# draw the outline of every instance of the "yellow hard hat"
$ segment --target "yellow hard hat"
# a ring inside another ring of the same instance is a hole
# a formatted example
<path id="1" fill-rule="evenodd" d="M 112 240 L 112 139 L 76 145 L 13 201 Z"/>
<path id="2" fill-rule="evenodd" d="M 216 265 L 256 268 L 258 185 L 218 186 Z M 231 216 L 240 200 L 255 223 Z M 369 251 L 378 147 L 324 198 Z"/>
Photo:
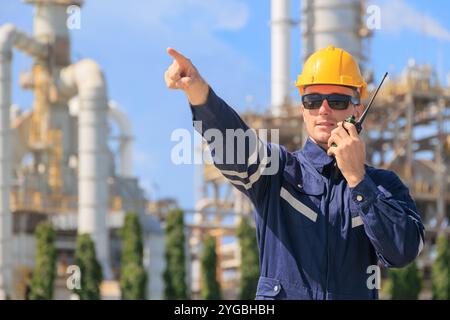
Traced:
<path id="1" fill-rule="evenodd" d="M 360 93 L 360 97 L 363 99 L 366 93 L 367 85 L 362 76 L 358 64 L 351 54 L 344 50 L 333 46 L 328 46 L 327 48 L 319 50 L 312 54 L 307 60 L 304 65 L 302 72 L 298 77 L 296 84 L 300 91 L 300 94 L 303 95 L 304 86 L 316 84 L 328 84 L 348 86 L 358 88 Z"/>

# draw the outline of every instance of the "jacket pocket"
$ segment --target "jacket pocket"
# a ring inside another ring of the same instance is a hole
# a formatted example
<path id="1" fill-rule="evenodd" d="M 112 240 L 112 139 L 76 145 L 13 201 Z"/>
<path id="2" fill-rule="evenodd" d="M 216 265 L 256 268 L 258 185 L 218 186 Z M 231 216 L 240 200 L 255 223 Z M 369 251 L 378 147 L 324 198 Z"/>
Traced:
<path id="1" fill-rule="evenodd" d="M 286 221 L 288 225 L 295 225 L 303 228 L 314 227 L 317 221 L 320 217 L 321 209 L 321 202 L 324 192 L 324 183 L 321 179 L 321 177 L 317 177 L 304 170 L 301 176 L 295 176 L 295 172 L 284 171 L 284 181 L 280 190 L 281 206 L 285 214 Z"/>
<path id="2" fill-rule="evenodd" d="M 261 276 L 259 279 L 257 289 L 256 296 L 256 300 L 275 300 L 282 290 L 282 287 L 280 281 L 276 279 Z"/>

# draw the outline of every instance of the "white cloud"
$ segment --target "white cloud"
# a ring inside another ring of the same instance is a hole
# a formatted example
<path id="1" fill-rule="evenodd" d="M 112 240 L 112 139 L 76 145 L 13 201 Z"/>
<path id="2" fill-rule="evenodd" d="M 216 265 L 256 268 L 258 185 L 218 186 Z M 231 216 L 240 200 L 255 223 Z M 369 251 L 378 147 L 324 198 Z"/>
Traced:
<path id="1" fill-rule="evenodd" d="M 208 29 L 219 30 L 230 30 L 235 31 L 244 27 L 247 23 L 249 16 L 249 7 L 243 0 L 229 0 L 225 1 L 217 0 L 164 0 L 166 1 L 154 0 L 145 1 L 139 0 L 129 0 L 126 5 L 110 5 L 117 2 L 109 2 L 101 5 L 98 3 L 91 7 L 86 6 L 85 10 L 95 10 L 95 17 L 104 17 L 117 22 L 124 22 L 128 24 L 143 27 L 149 27 L 162 26 L 169 27 L 174 24 L 178 27 L 188 28 L 193 23 L 205 25 Z"/>
<path id="2" fill-rule="evenodd" d="M 405 30 L 412 31 L 416 33 L 425 35 L 436 39 L 450 41 L 450 31 L 446 29 L 443 25 L 429 14 L 421 12 L 403 0 L 385 0 L 380 3 L 381 13 L 381 29 L 390 32 L 399 32 Z"/>
<path id="3" fill-rule="evenodd" d="M 233 0 L 234 1 L 224 1 L 214 0 L 210 1 L 198 0 L 193 0 L 196 4 L 196 6 L 199 6 L 209 18 L 215 30 L 231 30 L 235 31 L 240 29 L 244 27 L 247 23 L 249 16 L 249 10 L 247 5 L 241 2 Z"/>

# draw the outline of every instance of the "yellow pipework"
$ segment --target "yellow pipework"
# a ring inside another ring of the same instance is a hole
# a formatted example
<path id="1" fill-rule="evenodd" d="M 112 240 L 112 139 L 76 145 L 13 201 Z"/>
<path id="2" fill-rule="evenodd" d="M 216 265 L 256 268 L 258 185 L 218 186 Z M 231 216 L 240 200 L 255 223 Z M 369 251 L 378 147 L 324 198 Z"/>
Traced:
<path id="1" fill-rule="evenodd" d="M 29 143 L 32 148 L 44 148 L 47 144 L 46 136 L 48 124 L 49 100 L 49 90 L 50 82 L 49 80 L 50 76 L 47 68 L 37 63 L 33 68 L 34 98 L 35 96 L 33 107 L 29 140 Z"/>

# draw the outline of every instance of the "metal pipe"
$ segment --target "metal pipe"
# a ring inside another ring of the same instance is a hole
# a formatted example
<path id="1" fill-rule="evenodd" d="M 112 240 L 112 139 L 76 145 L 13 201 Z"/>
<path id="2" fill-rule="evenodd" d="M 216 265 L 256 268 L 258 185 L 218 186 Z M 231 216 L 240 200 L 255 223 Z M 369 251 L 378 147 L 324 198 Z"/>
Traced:
<path id="1" fill-rule="evenodd" d="M 68 16 L 67 13 L 67 9 L 71 4 L 79 5 L 78 1 L 68 0 L 47 0 L 43 1 L 39 0 L 25 0 L 34 5 L 33 34 L 36 40 L 49 45 L 52 49 L 51 53 L 52 55 L 51 59 L 54 67 L 66 66 L 70 64 L 70 37 L 67 25 Z"/>
<path id="2" fill-rule="evenodd" d="M 12 278 L 11 251 L 10 245 L 12 237 L 12 219 L 9 200 L 10 195 L 11 173 L 11 155 L 12 155 L 10 143 L 11 133 L 10 117 L 11 95 L 11 86 L 12 72 L 11 68 L 12 54 L 14 47 L 32 56 L 39 58 L 45 58 L 47 55 L 47 47 L 42 45 L 24 33 L 20 32 L 11 24 L 7 24 L 0 27 L 0 299 L 4 299 L 11 295 Z"/>
<path id="3" fill-rule="evenodd" d="M 109 101 L 109 115 L 119 126 L 120 130 L 119 141 L 120 163 L 119 175 L 125 177 L 132 177 L 133 146 L 133 142 L 132 127 L 125 113 L 121 111 L 120 106 L 114 101 Z"/>
<path id="4" fill-rule="evenodd" d="M 277 116 L 281 114 L 281 107 L 288 101 L 289 97 L 290 71 L 289 73 L 290 61 L 290 30 L 292 22 L 289 17 L 290 13 L 290 0 L 272 0 L 271 3 L 271 99 L 272 113 Z"/>
<path id="5" fill-rule="evenodd" d="M 109 101 L 108 106 L 109 107 L 108 112 L 109 117 L 118 124 L 120 131 L 118 138 L 119 140 L 120 166 L 118 171 L 118 175 L 124 177 L 132 177 L 133 175 L 132 171 L 133 155 L 133 142 L 132 127 L 125 113 L 121 109 L 118 103 L 114 101 Z M 70 112 L 72 116 L 78 116 L 80 107 L 79 99 L 70 99 L 69 104 Z"/>
<path id="6" fill-rule="evenodd" d="M 439 97 L 437 102 L 439 110 L 437 116 L 437 126 L 438 134 L 437 132 L 438 142 L 436 148 L 436 152 L 435 157 L 437 169 L 435 173 L 435 181 L 437 188 L 437 200 L 436 204 L 437 218 L 437 228 L 438 236 L 443 235 L 446 227 L 443 223 L 447 215 L 446 212 L 446 192 L 447 188 L 446 177 L 446 168 L 444 158 L 444 150 L 443 146 L 445 145 L 444 118 L 444 114 L 446 107 L 446 103 L 444 97 Z"/>
<path id="7" fill-rule="evenodd" d="M 38 1 L 33 1 L 34 10 L 33 31 L 34 37 L 40 41 L 45 42 L 54 43 L 57 38 L 69 38 L 69 32 L 66 23 L 68 18 L 66 11 L 71 2 L 64 3 L 60 3 L 49 1 L 40 2 Z"/>
<path id="8" fill-rule="evenodd" d="M 11 102 L 11 57 L 12 45 L 8 38 L 12 37 L 12 33 L 7 33 L 4 27 L 0 31 L 0 299 L 5 300 L 11 289 L 11 277 L 10 244 L 12 236 L 11 223 L 11 215 L 9 203 L 11 166 L 10 151 L 10 116 L 9 114 Z"/>
<path id="9" fill-rule="evenodd" d="M 414 125 L 415 103 L 412 93 L 408 93 L 405 98 L 408 105 L 406 112 L 406 118 L 407 122 L 405 130 L 406 146 L 406 160 L 404 168 L 405 178 L 408 187 L 412 188 L 412 181 L 414 177 L 413 170 L 414 153 L 413 149 L 414 135 L 413 137 Z"/>
<path id="10" fill-rule="evenodd" d="M 36 58 L 45 59 L 48 55 L 48 47 L 44 44 L 40 43 L 33 38 L 26 34 L 18 30 L 14 25 L 10 24 L 6 24 L 0 27 L 0 54 L 11 60 L 12 56 L 12 48 L 14 47 L 23 52 L 31 56 Z"/>
<path id="11" fill-rule="evenodd" d="M 108 176 L 108 168 L 107 121 L 108 112 L 107 93 L 106 85 L 102 71 L 95 61 L 86 59 L 62 69 L 60 73 L 60 83 L 66 92 L 78 92 L 80 104 L 78 119 L 78 164 L 78 195 L 79 201 L 78 234 L 90 233 L 95 243 L 97 258 L 102 266 L 104 278 L 108 280 L 112 279 L 112 273 L 109 258 L 109 235 L 106 221 L 107 217 L 109 193 L 107 180 Z"/>
<path id="12" fill-rule="evenodd" d="M 363 37 L 360 32 L 363 27 L 361 10 L 362 0 L 349 0 L 345 1 L 337 0 L 304 0 L 302 3 L 302 15 L 301 13 L 302 29 L 303 57 L 305 61 L 313 52 L 331 45 L 344 49 L 352 54 L 356 58 L 359 63 L 363 62 L 364 56 L 362 41 Z"/>

